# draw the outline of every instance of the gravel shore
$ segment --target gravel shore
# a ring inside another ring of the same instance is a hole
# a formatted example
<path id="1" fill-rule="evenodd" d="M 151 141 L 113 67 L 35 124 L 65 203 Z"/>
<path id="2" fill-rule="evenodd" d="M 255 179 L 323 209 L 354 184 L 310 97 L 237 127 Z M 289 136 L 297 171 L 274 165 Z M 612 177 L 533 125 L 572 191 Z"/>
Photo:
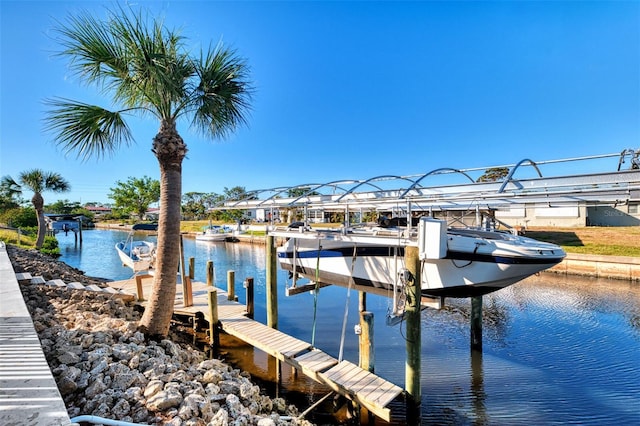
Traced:
<path id="1" fill-rule="evenodd" d="M 305 420 L 296 418 L 299 414 L 296 407 L 288 404 L 281 398 L 272 398 L 263 394 L 258 386 L 252 382 L 248 374 L 235 369 L 218 359 L 207 359 L 203 353 L 186 345 L 167 339 L 159 342 L 147 341 L 137 328 L 140 313 L 120 299 L 97 293 L 30 285 L 21 285 L 24 298 L 31 315 L 43 349 L 71 417 L 90 415 L 142 424 L 183 425 L 188 426 L 221 425 L 312 425 Z M 49 279 L 60 279 L 104 286 L 105 279 L 84 276 L 83 272 L 35 251 L 6 246 L 15 272 L 27 272 Z"/>

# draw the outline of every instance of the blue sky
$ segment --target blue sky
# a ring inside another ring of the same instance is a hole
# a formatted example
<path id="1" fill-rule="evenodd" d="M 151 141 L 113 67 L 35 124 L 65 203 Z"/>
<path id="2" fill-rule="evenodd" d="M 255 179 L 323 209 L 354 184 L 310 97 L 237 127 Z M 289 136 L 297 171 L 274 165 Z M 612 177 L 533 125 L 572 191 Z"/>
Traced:
<path id="1" fill-rule="evenodd" d="M 248 62 L 256 90 L 248 125 L 225 140 L 208 141 L 186 128 L 179 129 L 190 151 L 183 165 L 183 192 L 193 191 L 222 193 L 225 187 L 244 186 L 247 190 L 387 175 L 414 175 L 442 167 L 467 168 L 512 164 L 526 158 L 538 161 L 619 152 L 626 148 L 640 148 L 640 1 L 356 2 L 264 1 L 258 2 L 132 1 L 163 19 L 169 27 L 180 27 L 196 52 L 200 45 L 222 42 L 238 51 Z M 55 22 L 83 8 L 102 18 L 113 2 L 0 1 L 1 53 L 0 174 L 15 176 L 26 169 L 37 168 L 60 173 L 71 183 L 72 191 L 64 194 L 44 194 L 45 202 L 59 200 L 108 202 L 109 188 L 129 177 L 159 177 L 157 161 L 149 149 L 159 124 L 151 119 L 130 121 L 137 143 L 111 157 L 83 162 L 60 151 L 43 131 L 43 99 L 59 96 L 109 107 L 110 99 L 74 80 L 64 60 L 52 54 L 59 49 L 51 35 Z M 542 171 L 546 174 L 565 173 L 569 170 Z M 615 170 L 617 159 L 604 166 Z"/>

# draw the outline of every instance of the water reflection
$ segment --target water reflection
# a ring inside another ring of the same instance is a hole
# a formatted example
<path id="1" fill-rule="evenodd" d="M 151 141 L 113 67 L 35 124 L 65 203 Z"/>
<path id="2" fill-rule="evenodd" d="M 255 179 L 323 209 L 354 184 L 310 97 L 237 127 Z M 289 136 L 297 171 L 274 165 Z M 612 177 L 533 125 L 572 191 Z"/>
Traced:
<path id="1" fill-rule="evenodd" d="M 422 310 L 422 366 L 423 424 L 525 425 L 558 423 L 591 424 L 640 424 L 640 283 L 599 280 L 543 274 L 484 297 L 483 350 L 481 354 L 469 353 L 469 300 L 449 299 L 445 310 Z M 308 293 L 285 297 L 286 272 L 278 271 L 279 329 L 303 340 L 310 341 L 315 308 L 316 315 L 316 346 L 337 358 L 348 290 L 340 287 L 325 287 L 316 295 Z M 264 246 L 229 243 L 199 243 L 185 238 L 185 257 L 196 256 L 196 280 L 204 281 L 206 260 L 214 261 L 216 286 L 226 288 L 226 270 L 235 270 L 237 295 L 242 302 L 246 299 L 240 283 L 247 277 L 253 277 L 256 291 L 256 320 L 266 322 Z M 96 230 L 85 232 L 82 250 L 73 249 L 73 238 L 59 237 L 64 261 L 93 275 L 116 279 L 128 278 L 130 271 L 120 265 L 113 246 L 127 234 Z M 376 374 L 404 387 L 405 340 L 406 328 L 404 322 L 392 327 L 385 326 L 385 318 L 391 302 L 386 298 L 369 294 L 366 307 L 374 314 Z M 275 367 L 265 354 L 243 343 L 223 341 L 227 358 L 257 377 L 274 382 Z M 325 394 L 321 386 L 284 367 L 281 386 L 273 384 L 273 390 L 281 394 L 304 389 L 307 404 Z M 352 326 L 359 321 L 356 292 L 350 297 L 344 354 L 345 359 L 358 363 L 358 342 Z"/>
<path id="2" fill-rule="evenodd" d="M 482 357 L 482 351 L 472 350 L 470 354 L 471 368 L 471 385 L 472 401 L 475 413 L 476 424 L 482 425 L 487 424 L 487 416 L 485 403 L 486 395 L 484 388 L 483 355 Z"/>

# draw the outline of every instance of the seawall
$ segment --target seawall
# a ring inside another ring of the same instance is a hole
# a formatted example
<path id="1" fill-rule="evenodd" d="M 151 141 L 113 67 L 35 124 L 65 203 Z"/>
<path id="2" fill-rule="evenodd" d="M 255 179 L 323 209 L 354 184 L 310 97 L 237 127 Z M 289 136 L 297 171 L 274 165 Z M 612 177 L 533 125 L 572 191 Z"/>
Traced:
<path id="1" fill-rule="evenodd" d="M 568 253 L 565 259 L 559 264 L 548 270 L 549 272 L 573 275 L 577 275 L 601 278 L 640 281 L 640 258 L 636 257 L 591 255 L 583 254 Z"/>

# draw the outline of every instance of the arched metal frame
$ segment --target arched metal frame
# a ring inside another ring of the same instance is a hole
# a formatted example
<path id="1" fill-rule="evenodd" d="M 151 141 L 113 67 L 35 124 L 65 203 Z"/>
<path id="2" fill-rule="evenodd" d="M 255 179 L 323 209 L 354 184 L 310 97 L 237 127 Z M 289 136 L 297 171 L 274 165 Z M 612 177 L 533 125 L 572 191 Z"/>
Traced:
<path id="1" fill-rule="evenodd" d="M 538 173 L 539 177 L 543 177 L 542 174 L 536 164 L 536 163 L 529 159 L 524 159 L 519 162 L 512 168 L 507 176 L 503 182 L 501 186 L 497 192 L 502 194 L 506 186 L 511 180 L 515 172 L 524 162 L 528 162 L 535 168 Z"/>
<path id="2" fill-rule="evenodd" d="M 247 209 L 265 207 L 306 207 L 336 210 L 344 209 L 346 204 L 358 205 L 362 209 L 383 209 L 398 202 L 409 200 L 421 209 L 454 209 L 477 204 L 503 208 L 527 201 L 543 199 L 547 202 L 554 199 L 556 203 L 575 203 L 577 199 L 586 199 L 582 196 L 574 197 L 576 184 L 591 194 L 591 202 L 599 191 L 611 198 L 612 191 L 620 191 L 622 186 L 617 183 L 618 174 L 627 174 L 624 179 L 627 191 L 622 197 L 638 193 L 635 187 L 635 175 L 629 174 L 640 170 L 640 150 L 630 149 L 613 154 L 597 155 L 536 162 L 526 158 L 513 165 L 463 169 L 439 168 L 420 175 L 401 176 L 395 175 L 381 175 L 362 180 L 337 180 L 326 183 L 311 183 L 249 191 L 242 200 L 224 200 L 212 208 L 217 209 Z M 544 177 L 539 167 L 544 164 L 565 163 L 606 158 L 619 157 L 618 172 L 606 172 L 596 175 L 597 182 L 589 175 L 583 175 Z M 510 169 L 503 181 L 476 182 L 469 172 L 479 173 L 497 167 Z M 424 185 L 425 179 L 430 176 L 447 173 L 460 174 L 466 178 L 463 183 L 452 183 L 437 185 Z M 514 178 L 515 174 L 523 165 L 530 165 L 537 171 L 538 178 Z M 288 197 L 284 194 L 295 189 L 305 189 L 302 195 Z M 619 170 L 627 158 L 631 163 L 628 172 Z M 393 187 L 395 180 L 409 183 Z M 373 190 L 364 189 L 365 185 Z M 259 198 L 267 194 L 266 198 Z"/>

